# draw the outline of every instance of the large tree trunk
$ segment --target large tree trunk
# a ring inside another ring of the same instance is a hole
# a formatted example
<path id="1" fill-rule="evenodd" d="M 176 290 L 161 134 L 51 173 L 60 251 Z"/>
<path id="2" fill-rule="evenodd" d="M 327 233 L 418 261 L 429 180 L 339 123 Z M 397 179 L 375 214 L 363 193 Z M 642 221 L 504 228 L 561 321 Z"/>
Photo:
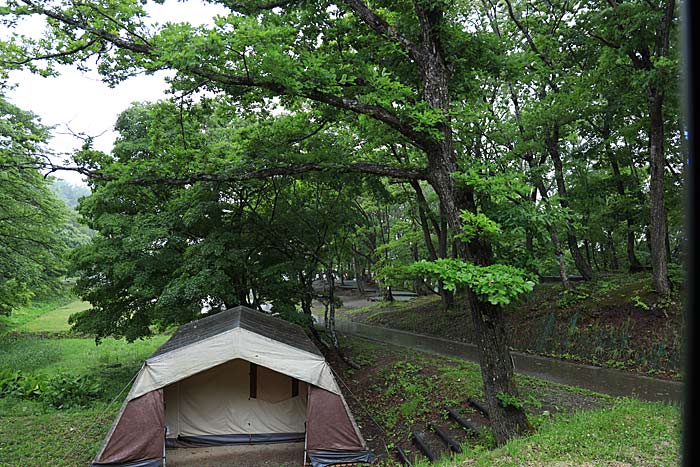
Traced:
<path id="1" fill-rule="evenodd" d="M 462 232 L 461 210 L 476 211 L 473 189 L 460 186 L 452 175 L 459 170 L 454 150 L 450 118 L 449 81 L 449 73 L 442 57 L 442 50 L 439 37 L 443 14 L 437 2 L 432 10 L 422 2 L 414 2 L 421 28 L 421 42 L 419 66 L 425 102 L 443 114 L 443 121 L 436 126 L 442 136 L 424 148 L 428 159 L 429 180 L 443 205 L 448 223 L 455 233 Z M 502 393 L 514 397 L 519 396 L 513 377 L 511 356 L 508 350 L 502 309 L 480 299 L 467 289 L 466 299 L 480 340 L 480 360 L 484 390 L 489 407 L 492 427 L 497 443 L 502 444 L 510 439 L 531 429 L 524 410 L 514 407 L 502 407 L 497 395 Z M 475 238 L 467 244 L 458 241 L 459 258 L 481 265 L 493 264 L 491 245 L 485 239 Z"/>
<path id="2" fill-rule="evenodd" d="M 560 155 L 559 148 L 559 125 L 555 124 L 546 132 L 545 139 L 549 154 L 553 162 L 555 179 L 561 207 L 566 209 L 569 205 L 567 197 L 567 192 L 564 177 L 563 166 Z M 576 267 L 585 280 L 592 280 L 594 276 L 593 271 L 591 267 L 582 254 L 578 245 L 578 241 L 571 222 L 567 221 L 567 243 Z"/>
<path id="3" fill-rule="evenodd" d="M 649 92 L 650 117 L 650 240 L 653 283 L 656 292 L 660 294 L 667 294 L 670 290 L 670 285 L 668 279 L 668 259 L 666 255 L 666 217 L 664 197 L 664 172 L 665 168 L 663 106 L 664 96 L 663 92 L 652 85 Z"/>

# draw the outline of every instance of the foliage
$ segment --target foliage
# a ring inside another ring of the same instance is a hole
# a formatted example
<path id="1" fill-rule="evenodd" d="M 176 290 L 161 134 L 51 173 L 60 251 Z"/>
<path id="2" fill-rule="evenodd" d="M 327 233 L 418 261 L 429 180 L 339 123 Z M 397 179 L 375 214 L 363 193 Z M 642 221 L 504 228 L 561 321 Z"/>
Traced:
<path id="1" fill-rule="evenodd" d="M 501 233 L 501 228 L 498 223 L 495 222 L 482 213 L 474 214 L 468 211 L 463 211 L 461 216 L 463 223 L 462 232 L 456 236 L 467 243 L 475 238 L 493 238 Z"/>
<path id="2" fill-rule="evenodd" d="M 33 296 L 56 292 L 60 287 L 60 279 L 64 271 L 64 259 L 66 245 L 60 234 L 66 223 L 67 213 L 63 205 L 51 191 L 48 183 L 36 169 L 21 169 L 23 164 L 32 164 L 37 158 L 45 157 L 47 150 L 44 144 L 49 131 L 39 123 L 35 116 L 12 105 L 0 95 L 0 315 L 6 315 L 21 306 L 28 304 Z"/>
<path id="3" fill-rule="evenodd" d="M 0 397 L 12 397 L 31 400 L 40 400 L 58 409 L 82 407 L 100 396 L 101 390 L 100 384 L 88 375 L 72 375 L 64 373 L 60 373 L 50 376 L 27 374 L 20 370 L 0 369 Z"/>
<path id="4" fill-rule="evenodd" d="M 643 301 L 639 295 L 634 295 L 636 296 L 631 297 L 631 300 L 634 305 L 642 310 L 647 311 L 650 309 L 650 306 Z"/>
<path id="5" fill-rule="evenodd" d="M 510 303 L 514 298 L 523 293 L 532 291 L 534 283 L 525 272 L 512 266 L 498 264 L 487 266 L 481 266 L 455 259 L 440 259 L 433 262 L 422 261 L 414 264 L 410 268 L 415 274 L 435 277 L 440 279 L 448 290 L 454 290 L 458 287 L 469 287 L 477 294 L 482 296 L 491 303 L 500 305 Z"/>

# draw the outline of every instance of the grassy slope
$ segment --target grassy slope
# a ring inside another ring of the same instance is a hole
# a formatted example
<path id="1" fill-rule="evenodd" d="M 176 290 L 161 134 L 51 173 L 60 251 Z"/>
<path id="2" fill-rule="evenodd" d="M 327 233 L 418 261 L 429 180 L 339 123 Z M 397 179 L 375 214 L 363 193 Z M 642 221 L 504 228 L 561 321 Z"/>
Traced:
<path id="1" fill-rule="evenodd" d="M 411 430 L 423 430 L 428 422 L 436 423 L 464 445 L 465 455 L 435 464 L 441 467 L 464 466 L 550 466 L 563 467 L 585 465 L 619 467 L 640 466 L 644 467 L 659 466 L 669 467 L 678 463 L 680 413 L 678 408 L 670 405 L 615 398 L 593 392 L 518 375 L 517 384 L 531 421 L 537 429 L 535 433 L 493 451 L 493 438 L 486 433 L 479 437 L 470 437 L 444 418 L 443 408 L 448 405 L 457 408 L 463 415 L 478 425 L 487 423 L 480 414 L 463 402 L 470 396 L 483 400 L 480 370 L 475 363 L 438 357 L 397 347 L 376 344 L 368 341 L 343 339 L 343 343 L 355 360 L 363 365 L 362 373 L 335 364 L 346 392 L 348 401 L 370 445 L 378 453 L 384 452 L 384 445 L 399 445 L 413 458 L 418 453 L 408 440 Z M 392 455 L 382 457 L 381 466 L 397 466 Z M 367 406 L 372 414 L 372 419 L 368 416 Z M 439 443 L 432 448 L 444 448 Z"/>
<path id="2" fill-rule="evenodd" d="M 88 309 L 90 305 L 89 303 L 76 300 L 70 302 L 65 305 L 42 314 L 18 327 L 17 331 L 36 332 L 63 332 L 67 331 L 71 328 L 68 323 L 68 319 L 71 314 Z"/>
<path id="3" fill-rule="evenodd" d="M 168 337 L 161 336 L 127 345 L 123 340 L 105 339 L 98 347 L 91 338 L 63 337 L 68 328 L 67 319 L 69 314 L 85 307 L 83 302 L 58 298 L 19 311 L 16 316 L 3 320 L 5 334 L 0 336 L 0 367 L 22 370 L 27 373 L 51 375 L 62 372 L 74 375 L 89 374 L 99 382 L 103 389 L 101 397 L 90 406 L 82 409 L 58 410 L 39 402 L 10 398 L 0 398 L 0 467 L 68 466 L 88 465 L 92 460 L 121 403 L 127 384 L 140 367 L 144 359 Z"/>
<path id="4" fill-rule="evenodd" d="M 59 296 L 48 299 L 35 300 L 30 306 L 24 307 L 14 311 L 8 316 L 0 316 L 0 334 L 14 330 L 27 323 L 41 316 L 65 305 L 75 302 L 75 298 L 67 295 L 65 296 Z"/>
<path id="5" fill-rule="evenodd" d="M 645 273 L 603 276 L 593 283 L 579 283 L 572 292 L 564 292 L 559 284 L 541 284 L 531 293 L 506 308 L 507 329 L 512 347 L 518 350 L 582 361 L 598 365 L 626 369 L 655 376 L 662 375 L 677 377 L 680 369 L 682 305 L 677 294 L 668 301 L 661 303 L 651 289 L 649 275 Z M 468 313 L 457 306 L 452 310 L 442 310 L 438 296 L 427 296 L 412 301 L 389 304 L 378 303 L 362 308 L 340 312 L 349 319 L 370 324 L 423 333 L 460 341 L 476 341 Z"/>
<path id="6" fill-rule="evenodd" d="M 560 415 L 542 423 L 534 434 L 511 442 L 500 448 L 492 451 L 470 450 L 456 458 L 432 465 L 439 467 L 466 466 L 531 467 L 539 466 L 566 467 L 581 466 L 632 467 L 668 467 L 679 464 L 679 451 L 680 425 L 678 408 L 659 403 L 645 403 L 628 399 L 619 399 L 610 407 L 592 411 Z M 418 464 L 423 467 L 428 464 Z"/>

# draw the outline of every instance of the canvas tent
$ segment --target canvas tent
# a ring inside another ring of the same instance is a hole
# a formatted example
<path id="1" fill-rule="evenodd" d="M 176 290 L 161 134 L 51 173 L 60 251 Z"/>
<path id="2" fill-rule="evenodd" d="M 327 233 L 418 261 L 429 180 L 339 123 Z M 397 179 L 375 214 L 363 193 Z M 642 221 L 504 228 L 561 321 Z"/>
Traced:
<path id="1" fill-rule="evenodd" d="M 375 457 L 368 450 L 329 366 L 322 355 L 299 326 L 245 307 L 236 307 L 181 326 L 143 365 L 92 466 L 161 467 L 167 460 L 165 447 L 186 447 L 238 444 L 305 441 L 305 461 L 316 467 L 322 467 L 338 463 L 371 462 Z"/>

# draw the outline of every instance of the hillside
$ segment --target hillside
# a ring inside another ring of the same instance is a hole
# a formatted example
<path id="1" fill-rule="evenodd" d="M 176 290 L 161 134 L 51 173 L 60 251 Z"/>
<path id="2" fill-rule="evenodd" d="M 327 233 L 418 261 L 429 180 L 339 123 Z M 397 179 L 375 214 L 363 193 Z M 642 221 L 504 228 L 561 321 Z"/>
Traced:
<path id="1" fill-rule="evenodd" d="M 519 351 L 535 353 L 668 378 L 679 378 L 682 349 L 682 309 L 681 293 L 677 290 L 667 299 L 661 301 L 653 291 L 648 273 L 604 275 L 594 282 L 578 283 L 572 291 L 564 291 L 559 284 L 539 284 L 532 293 L 506 307 L 506 325 L 511 347 Z M 408 302 L 380 303 L 350 310 L 339 310 L 340 317 L 364 323 L 426 334 L 466 342 L 474 342 L 474 331 L 470 318 L 457 299 L 455 309 L 443 310 L 438 296 L 418 297 Z"/>

